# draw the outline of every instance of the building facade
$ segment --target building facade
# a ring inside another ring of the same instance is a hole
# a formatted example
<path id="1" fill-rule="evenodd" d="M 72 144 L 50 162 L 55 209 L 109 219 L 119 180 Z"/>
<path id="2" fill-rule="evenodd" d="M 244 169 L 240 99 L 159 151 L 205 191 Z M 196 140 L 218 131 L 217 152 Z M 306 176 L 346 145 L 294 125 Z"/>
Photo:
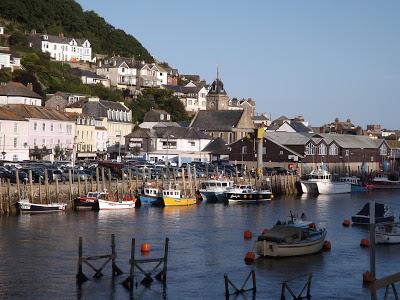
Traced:
<path id="1" fill-rule="evenodd" d="M 33 91 L 33 87 L 32 84 L 28 84 L 28 86 L 24 86 L 22 83 L 16 82 L 9 82 L 0 84 L 0 105 L 17 104 L 40 106 L 42 105 L 42 97 Z"/>

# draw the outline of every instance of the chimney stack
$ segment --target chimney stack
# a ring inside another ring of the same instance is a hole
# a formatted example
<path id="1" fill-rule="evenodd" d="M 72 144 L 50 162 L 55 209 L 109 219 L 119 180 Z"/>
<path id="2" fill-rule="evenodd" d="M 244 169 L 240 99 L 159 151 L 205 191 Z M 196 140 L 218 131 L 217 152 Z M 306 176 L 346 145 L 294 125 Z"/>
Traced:
<path id="1" fill-rule="evenodd" d="M 33 84 L 32 83 L 28 83 L 27 86 L 27 88 L 31 90 L 32 92 L 33 90 Z"/>
<path id="2" fill-rule="evenodd" d="M 64 38 L 64 33 L 62 32 L 60 32 L 59 35 L 60 38 Z"/>

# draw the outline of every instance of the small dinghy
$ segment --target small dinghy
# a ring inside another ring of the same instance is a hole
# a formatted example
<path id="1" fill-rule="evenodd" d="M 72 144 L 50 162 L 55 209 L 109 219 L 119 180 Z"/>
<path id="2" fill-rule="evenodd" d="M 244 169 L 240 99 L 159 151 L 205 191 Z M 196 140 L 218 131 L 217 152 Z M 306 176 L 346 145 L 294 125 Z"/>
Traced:
<path id="1" fill-rule="evenodd" d="M 375 204 L 375 223 L 384 223 L 393 222 L 395 218 L 393 213 L 386 204 L 376 203 Z M 360 225 L 366 225 L 370 224 L 370 215 L 369 203 L 368 203 L 364 205 L 364 206 L 356 215 L 352 216 L 352 220 L 353 224 Z"/>
<path id="2" fill-rule="evenodd" d="M 270 230 L 260 235 L 255 243 L 256 252 L 261 256 L 282 257 L 299 256 L 313 254 L 322 250 L 327 232 L 326 229 L 318 229 L 314 226 L 302 227 L 290 225 L 276 225 Z"/>
<path id="3" fill-rule="evenodd" d="M 395 244 L 400 243 L 400 224 L 398 223 L 386 223 L 384 224 L 380 224 L 376 226 L 375 231 L 375 239 L 376 243 L 383 244 Z"/>
<path id="4" fill-rule="evenodd" d="M 135 208 L 135 203 L 136 199 L 135 198 L 131 199 L 128 195 L 122 199 L 113 199 L 113 195 L 103 193 L 99 196 L 98 200 L 99 210 L 113 210 L 126 209 L 130 209 Z"/>
<path id="5" fill-rule="evenodd" d="M 30 203 L 28 199 L 24 199 L 17 202 L 17 211 L 20 213 L 45 213 L 54 212 L 65 211 L 67 204 L 65 203 L 59 203 L 39 204 Z"/>

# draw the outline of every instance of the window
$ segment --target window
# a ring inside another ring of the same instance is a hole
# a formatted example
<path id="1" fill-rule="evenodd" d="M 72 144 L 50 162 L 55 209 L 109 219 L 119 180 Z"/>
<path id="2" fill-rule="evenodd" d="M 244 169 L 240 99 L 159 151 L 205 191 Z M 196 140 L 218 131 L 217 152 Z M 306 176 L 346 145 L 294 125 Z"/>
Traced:
<path id="1" fill-rule="evenodd" d="M 189 145 L 193 147 L 195 146 L 195 142 L 193 141 L 189 141 Z"/>
<path id="2" fill-rule="evenodd" d="M 42 131 L 45 131 L 46 129 L 46 125 L 44 122 L 42 125 Z"/>
<path id="3" fill-rule="evenodd" d="M 37 122 L 34 122 L 34 131 L 37 131 Z"/>
<path id="4" fill-rule="evenodd" d="M 59 124 L 58 128 L 59 126 L 58 130 L 59 128 L 59 132 L 60 132 L 64 131 L 62 129 L 62 124 Z"/>
<path id="5" fill-rule="evenodd" d="M 327 153 L 327 148 L 325 144 L 320 144 L 318 148 L 318 154 L 321 155 L 326 155 Z"/>
<path id="6" fill-rule="evenodd" d="M 386 156 L 387 154 L 387 146 L 385 144 L 382 144 L 381 148 L 380 146 L 380 155 L 382 156 Z"/>
<path id="7" fill-rule="evenodd" d="M 18 132 L 18 123 L 14 123 L 14 133 L 17 134 Z"/>
<path id="8" fill-rule="evenodd" d="M 247 146 L 242 146 L 242 149 L 241 154 L 247 154 Z"/>
<path id="9" fill-rule="evenodd" d="M 71 134 L 72 132 L 72 125 L 68 125 L 66 126 L 67 130 L 67 134 Z"/>
<path id="10" fill-rule="evenodd" d="M 37 146 L 37 139 L 35 137 L 34 142 L 34 146 Z"/>
<path id="11" fill-rule="evenodd" d="M 14 138 L 13 141 L 14 148 L 17 148 L 17 144 L 18 142 L 17 138 Z"/>
<path id="12" fill-rule="evenodd" d="M 54 130 L 54 125 L 52 122 L 50 126 L 50 131 L 53 132 Z"/>
<path id="13" fill-rule="evenodd" d="M 280 150 L 279 155 L 283 155 L 284 153 L 284 151 L 282 150 Z"/>
<path id="14" fill-rule="evenodd" d="M 188 100 L 188 106 L 191 106 L 192 104 L 192 100 Z"/>
<path id="15" fill-rule="evenodd" d="M 14 154 L 13 157 L 13 161 L 18 161 L 18 155 Z"/>
<path id="16" fill-rule="evenodd" d="M 316 148 L 317 148 L 314 144 L 310 143 L 306 145 L 306 155 L 315 155 L 316 153 Z"/>
<path id="17" fill-rule="evenodd" d="M 347 156 L 347 158 L 350 154 L 349 150 L 345 150 L 345 156 Z"/>
<path id="18" fill-rule="evenodd" d="M 160 120 L 164 120 L 164 114 L 160 114 Z"/>
<path id="19" fill-rule="evenodd" d="M 329 155 L 338 155 L 338 146 L 337 148 L 336 144 L 332 144 L 329 148 Z"/>

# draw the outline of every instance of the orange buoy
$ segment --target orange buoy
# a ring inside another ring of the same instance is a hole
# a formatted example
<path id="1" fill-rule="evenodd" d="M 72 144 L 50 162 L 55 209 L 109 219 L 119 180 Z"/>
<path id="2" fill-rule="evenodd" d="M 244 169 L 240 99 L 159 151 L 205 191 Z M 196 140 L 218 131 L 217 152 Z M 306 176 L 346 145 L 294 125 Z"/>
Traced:
<path id="1" fill-rule="evenodd" d="M 327 240 L 326 240 L 323 245 L 323 250 L 326 251 L 330 251 L 331 249 L 331 242 Z"/>
<path id="2" fill-rule="evenodd" d="M 350 220 L 346 219 L 345 219 L 342 224 L 342 226 L 348 227 L 349 225 L 350 227 Z"/>
<path id="3" fill-rule="evenodd" d="M 151 247 L 150 244 L 150 243 L 142 243 L 141 246 L 141 252 L 150 252 Z"/>
<path id="4" fill-rule="evenodd" d="M 374 280 L 372 274 L 368 271 L 367 271 L 363 273 L 363 283 L 368 283 L 366 284 L 373 282 Z"/>
<path id="5" fill-rule="evenodd" d="M 369 240 L 367 239 L 362 239 L 360 243 L 360 246 L 363 247 L 369 247 Z"/>
<path id="6" fill-rule="evenodd" d="M 262 235 L 263 235 L 269 232 L 269 230 L 270 229 L 266 228 L 264 230 L 263 228 Z"/>
<path id="7" fill-rule="evenodd" d="M 252 232 L 248 230 L 244 231 L 244 239 L 252 239 Z"/>
<path id="8" fill-rule="evenodd" d="M 245 256 L 244 260 L 246 264 L 252 264 L 256 261 L 255 260 L 256 257 L 254 252 L 247 252 Z"/>

